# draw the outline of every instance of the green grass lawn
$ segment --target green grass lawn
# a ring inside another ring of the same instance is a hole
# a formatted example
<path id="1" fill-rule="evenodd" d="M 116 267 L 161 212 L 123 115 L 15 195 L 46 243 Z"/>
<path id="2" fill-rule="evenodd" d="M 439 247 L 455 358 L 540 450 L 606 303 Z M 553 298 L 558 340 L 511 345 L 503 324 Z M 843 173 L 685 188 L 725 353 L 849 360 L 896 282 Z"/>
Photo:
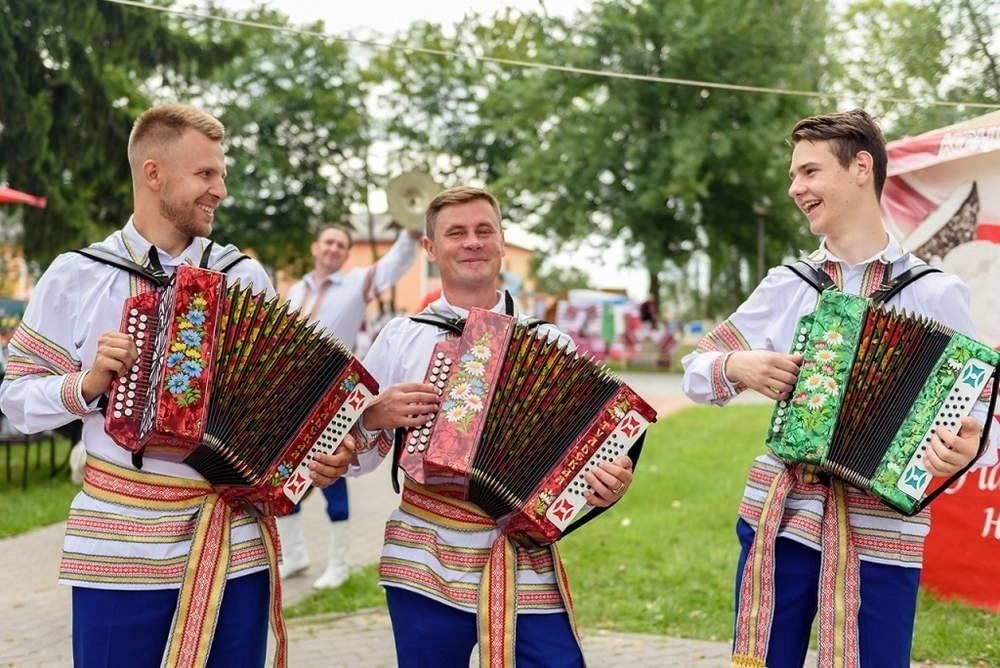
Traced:
<path id="1" fill-rule="evenodd" d="M 752 458 L 762 451 L 761 441 L 769 418 L 769 408 L 758 406 L 735 406 L 727 408 L 694 408 L 669 417 L 652 429 L 634 486 L 619 506 L 559 544 L 568 570 L 579 617 L 583 628 L 598 628 L 727 641 L 731 634 L 734 573 L 739 548 L 735 535 L 736 510 Z M 978 611 L 955 603 L 944 603 L 920 594 L 913 659 L 1000 666 L 1000 615 Z M 343 589 L 314 594 L 290 611 L 291 617 L 385 605 L 373 566 L 355 574 Z"/>
<path id="2" fill-rule="evenodd" d="M 292 618 L 333 612 L 350 612 L 362 609 L 382 606 L 386 603 L 383 589 L 377 585 L 377 565 L 373 564 L 355 572 L 340 588 L 315 591 L 298 604 L 285 608 L 285 617 Z"/>
<path id="3" fill-rule="evenodd" d="M 736 510 L 752 458 L 762 451 L 762 438 L 771 412 L 768 406 L 733 406 L 722 410 L 710 407 L 690 409 L 670 417 L 652 428 L 633 487 L 619 506 L 560 544 L 583 627 L 654 633 L 702 639 L 727 640 L 731 634 L 734 575 L 739 546 L 735 536 Z M 993 665 L 1000 665 L 1000 615 L 979 611 L 954 603 L 939 602 L 922 593 L 919 600 L 913 655 L 914 660 Z"/>
<path id="4" fill-rule="evenodd" d="M 64 469 L 54 477 L 50 477 L 48 443 L 32 444 L 28 475 L 28 486 L 26 490 L 21 489 L 21 476 L 23 468 L 24 445 L 13 446 L 12 457 L 11 483 L 6 482 L 6 469 L 4 468 L 0 478 L 0 537 L 12 536 L 39 527 L 65 520 L 73 497 L 80 487 L 70 481 L 68 472 Z M 55 462 L 60 463 L 65 461 L 70 445 L 65 439 L 57 439 Z M 36 469 L 37 448 L 42 448 L 41 466 Z M 0 468 L 5 466 L 5 459 L 0 462 Z"/>

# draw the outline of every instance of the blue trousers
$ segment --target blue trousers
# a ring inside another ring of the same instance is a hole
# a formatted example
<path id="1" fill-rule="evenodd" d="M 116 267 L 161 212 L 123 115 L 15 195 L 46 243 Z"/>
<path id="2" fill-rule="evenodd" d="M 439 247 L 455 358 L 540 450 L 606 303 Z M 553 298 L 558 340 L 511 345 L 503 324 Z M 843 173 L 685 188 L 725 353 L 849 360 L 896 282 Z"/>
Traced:
<path id="1" fill-rule="evenodd" d="M 331 522 L 346 521 L 349 519 L 349 504 L 346 478 L 340 477 L 336 482 L 322 490 L 324 496 L 326 500 L 326 509 L 328 517 Z M 301 511 L 301 504 L 297 504 L 291 514 L 295 514 Z"/>
<path id="2" fill-rule="evenodd" d="M 178 590 L 109 590 L 74 586 L 72 592 L 72 643 L 75 668 L 159 668 L 165 649 L 168 635 L 178 600 Z M 208 662 L 208 668 L 261 668 L 265 665 L 268 631 L 269 580 L 267 570 L 227 581 Z"/>
<path id="3" fill-rule="evenodd" d="M 920 570 L 862 561 L 860 567 L 859 651 L 861 668 L 909 668 Z M 818 584 L 821 560 L 820 551 L 780 536 L 777 540 L 775 571 L 775 611 L 766 663 L 769 668 L 802 668 L 808 649 L 811 629 L 818 605 Z M 741 519 L 737 522 L 737 532 L 742 548 L 737 568 L 736 585 L 736 610 L 739 610 L 739 597 L 744 566 L 755 532 L 748 523 Z"/>
<path id="4" fill-rule="evenodd" d="M 445 605 L 423 595 L 396 587 L 386 587 L 387 602 L 396 646 L 397 664 L 399 668 L 468 668 L 472 651 L 477 641 L 476 615 Z M 516 635 L 515 658 L 517 668 L 583 668 L 583 658 L 566 613 L 547 614 L 520 614 L 516 616 Z"/>

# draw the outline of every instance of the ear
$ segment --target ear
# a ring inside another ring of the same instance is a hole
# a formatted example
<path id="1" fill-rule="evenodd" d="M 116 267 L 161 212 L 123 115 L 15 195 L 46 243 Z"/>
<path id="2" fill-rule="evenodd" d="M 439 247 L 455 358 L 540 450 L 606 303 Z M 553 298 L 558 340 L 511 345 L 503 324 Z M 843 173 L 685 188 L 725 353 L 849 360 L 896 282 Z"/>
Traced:
<path id="1" fill-rule="evenodd" d="M 874 159 L 872 155 L 866 151 L 860 151 L 856 154 L 854 163 L 855 175 L 858 185 L 863 185 L 870 181 L 873 177 Z"/>
<path id="2" fill-rule="evenodd" d="M 436 263 L 436 258 L 434 249 L 434 245 L 432 241 L 426 237 L 421 238 L 421 244 L 424 250 L 428 257 L 429 261 Z"/>
<path id="3" fill-rule="evenodd" d="M 318 240 L 312 242 L 310 246 L 310 253 L 314 258 L 318 257 L 319 253 L 319 244 Z"/>
<path id="4" fill-rule="evenodd" d="M 146 159 L 142 165 L 142 175 L 146 187 L 155 192 L 159 192 L 163 186 L 163 176 L 161 167 L 156 159 Z"/>

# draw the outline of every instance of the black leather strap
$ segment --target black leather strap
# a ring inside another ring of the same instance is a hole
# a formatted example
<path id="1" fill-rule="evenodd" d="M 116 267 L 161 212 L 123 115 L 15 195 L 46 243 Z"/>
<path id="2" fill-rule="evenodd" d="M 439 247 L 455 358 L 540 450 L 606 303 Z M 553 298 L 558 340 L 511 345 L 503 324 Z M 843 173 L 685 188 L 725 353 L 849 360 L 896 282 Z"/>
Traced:
<path id="1" fill-rule="evenodd" d="M 824 271 L 803 260 L 794 263 L 783 265 L 797 275 L 808 284 L 820 293 L 828 289 L 835 288 L 835 284 L 828 274 Z"/>
<path id="2" fill-rule="evenodd" d="M 203 252 L 199 265 L 202 268 L 211 269 L 225 274 L 236 265 L 250 257 L 244 254 L 239 253 L 238 248 L 232 247 L 226 251 L 212 264 L 210 257 L 215 243 L 211 240 Z M 236 258 L 228 259 L 235 254 Z"/>
<path id="3" fill-rule="evenodd" d="M 149 253 L 150 262 L 148 266 L 144 266 L 99 247 L 89 247 L 72 251 L 95 261 L 121 269 L 130 273 L 146 279 L 160 287 L 164 287 L 170 282 L 170 277 L 163 269 L 158 260 L 157 254 L 153 252 Z"/>
<path id="4" fill-rule="evenodd" d="M 921 264 L 911 268 L 892 278 L 885 283 L 869 295 L 873 302 L 877 304 L 882 304 L 886 303 L 907 286 L 928 275 L 934 273 L 940 273 L 941 270 L 925 264 Z"/>
<path id="5" fill-rule="evenodd" d="M 457 317 L 450 318 L 433 313 L 421 313 L 410 317 L 410 320 L 418 323 L 431 325 L 447 331 L 457 336 L 461 336 L 464 329 L 465 320 Z"/>
<path id="6" fill-rule="evenodd" d="M 220 272 L 226 274 L 235 266 L 241 262 L 245 260 L 251 259 L 250 256 L 243 254 L 239 254 L 236 258 L 228 262 L 214 268 L 215 270 Z"/>

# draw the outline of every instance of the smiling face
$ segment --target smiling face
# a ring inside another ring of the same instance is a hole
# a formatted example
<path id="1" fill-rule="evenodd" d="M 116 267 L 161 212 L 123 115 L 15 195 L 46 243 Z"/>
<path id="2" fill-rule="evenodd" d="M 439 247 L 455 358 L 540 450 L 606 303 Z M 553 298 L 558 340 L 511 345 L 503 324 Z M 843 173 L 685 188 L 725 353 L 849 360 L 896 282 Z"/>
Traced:
<path id="1" fill-rule="evenodd" d="M 477 290 L 495 287 L 505 252 L 503 234 L 496 212 L 489 202 L 483 199 L 476 199 L 465 202 L 447 205 L 438 212 L 433 227 L 433 237 L 424 239 L 423 244 L 430 260 L 438 265 L 443 286 L 465 290 Z"/>
<path id="2" fill-rule="evenodd" d="M 158 164 L 160 178 L 159 193 L 159 214 L 180 233 L 189 237 L 206 237 L 211 234 L 215 210 L 227 196 L 224 152 L 221 143 L 208 137 L 195 129 L 187 129 L 178 140 L 166 147 Z"/>
<path id="3" fill-rule="evenodd" d="M 874 196 L 872 181 L 872 157 L 867 151 L 859 151 L 844 167 L 834 153 L 831 141 L 813 141 L 803 140 L 796 143 L 792 155 L 789 175 L 791 180 L 788 194 L 807 218 L 812 234 L 820 236 L 836 236 L 842 233 L 851 223 L 864 198 Z"/>
<path id="4" fill-rule="evenodd" d="M 316 269 L 325 274 L 335 273 L 341 269 L 348 258 L 351 242 L 346 233 L 335 228 L 327 228 L 322 231 L 311 247 L 311 251 Z"/>

